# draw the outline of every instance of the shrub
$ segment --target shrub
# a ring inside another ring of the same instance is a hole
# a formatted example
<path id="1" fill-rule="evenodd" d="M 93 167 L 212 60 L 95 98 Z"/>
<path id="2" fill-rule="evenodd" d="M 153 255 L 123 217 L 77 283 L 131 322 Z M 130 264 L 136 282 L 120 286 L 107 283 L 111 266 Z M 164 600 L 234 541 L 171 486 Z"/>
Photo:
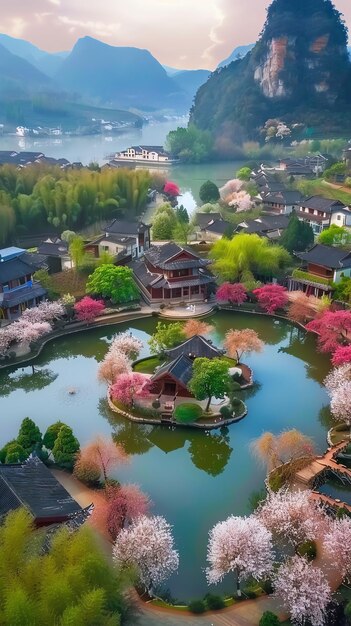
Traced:
<path id="1" fill-rule="evenodd" d="M 308 561 L 311 561 L 315 559 L 317 555 L 317 549 L 315 541 L 307 540 L 306 541 L 300 544 L 297 548 L 297 553 L 299 556 L 306 557 Z"/>
<path id="2" fill-rule="evenodd" d="M 250 599 L 254 599 L 257 597 L 257 593 L 251 588 L 249 587 L 243 589 L 243 595 L 247 597 L 246 598 Z"/>
<path id="3" fill-rule="evenodd" d="M 233 409 L 238 408 L 242 405 L 242 401 L 238 398 L 234 397 L 231 402 Z"/>
<path id="4" fill-rule="evenodd" d="M 202 417 L 203 412 L 202 407 L 194 403 L 184 403 L 177 406 L 174 413 L 176 418 L 177 422 L 185 424 L 192 423 L 196 421 Z"/>
<path id="5" fill-rule="evenodd" d="M 259 626 L 280 626 L 280 621 L 276 614 L 270 611 L 265 611 L 262 615 L 259 622 Z"/>
<path id="6" fill-rule="evenodd" d="M 272 581 L 269 579 L 265 579 L 265 580 L 260 582 L 261 587 L 266 594 L 269 595 L 273 594 L 274 590 L 273 588 Z"/>
<path id="7" fill-rule="evenodd" d="M 100 477 L 101 473 L 99 467 L 93 464 L 84 464 L 76 463 L 74 469 L 74 474 L 78 480 L 79 480 L 90 486 L 96 486 L 100 481 Z"/>
<path id="8" fill-rule="evenodd" d="M 63 422 L 59 421 L 48 427 L 43 438 L 43 444 L 47 449 L 52 450 L 53 448 L 61 427 L 65 425 Z"/>
<path id="9" fill-rule="evenodd" d="M 221 416 L 225 419 L 229 419 L 233 416 L 233 412 L 229 406 L 225 405 L 220 408 L 220 412 Z"/>
<path id="10" fill-rule="evenodd" d="M 195 614 L 201 614 L 205 612 L 206 610 L 206 606 L 204 601 L 202 600 L 194 600 L 189 603 L 188 607 L 191 612 Z"/>
<path id="11" fill-rule="evenodd" d="M 160 404 L 159 400 L 155 400 L 154 402 L 153 400 L 152 406 L 154 409 L 158 409 L 160 408 Z"/>
<path id="12" fill-rule="evenodd" d="M 205 599 L 208 609 L 213 610 L 219 610 L 224 608 L 225 604 L 224 600 L 222 596 L 208 593 L 205 597 Z"/>
<path id="13" fill-rule="evenodd" d="M 275 471 L 274 473 L 269 476 L 269 485 L 272 490 L 276 493 L 277 492 L 283 487 L 285 483 L 283 478 L 281 474 L 279 472 Z"/>
<path id="14" fill-rule="evenodd" d="M 5 464 L 22 462 L 29 456 L 24 449 L 16 440 L 12 440 L 5 445 L 0 451 L 0 462 Z"/>

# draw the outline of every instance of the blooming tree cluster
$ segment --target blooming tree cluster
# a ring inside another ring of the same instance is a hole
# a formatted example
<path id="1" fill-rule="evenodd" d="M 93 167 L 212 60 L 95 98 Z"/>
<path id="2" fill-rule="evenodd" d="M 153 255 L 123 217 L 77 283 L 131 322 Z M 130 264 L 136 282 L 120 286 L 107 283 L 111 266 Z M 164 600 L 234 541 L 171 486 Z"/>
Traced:
<path id="1" fill-rule="evenodd" d="M 276 435 L 272 433 L 268 432 L 263 433 L 260 437 L 253 442 L 252 447 L 259 459 L 267 465 L 268 470 L 273 469 L 283 464 L 291 464 L 305 460 L 310 461 L 315 455 L 313 441 L 308 437 L 295 429 L 293 429 Z"/>
<path id="2" fill-rule="evenodd" d="M 101 314 L 105 307 L 103 300 L 96 300 L 88 296 L 86 296 L 78 302 L 74 304 L 74 309 L 76 316 L 79 321 L 84 321 L 88 323 L 93 321 L 97 317 Z"/>
<path id="3" fill-rule="evenodd" d="M 302 292 L 298 292 L 296 296 L 289 306 L 288 313 L 288 317 L 292 320 L 304 324 L 308 321 L 312 319 L 316 316 L 316 298 L 312 296 L 308 296 Z"/>
<path id="4" fill-rule="evenodd" d="M 137 566 L 139 573 L 140 581 L 151 595 L 155 587 L 160 584 L 174 572 L 178 570 L 179 558 L 178 554 L 174 547 L 174 542 L 170 526 L 162 516 L 151 517 L 141 516 L 132 522 L 128 528 L 124 529 L 118 534 L 113 550 L 113 557 L 118 566 Z"/>
<path id="5" fill-rule="evenodd" d="M 98 374 L 99 379 L 106 382 L 110 385 L 114 383 L 122 374 L 131 374 L 131 361 L 138 357 L 143 345 L 142 342 L 130 333 L 125 332 L 123 333 L 117 334 L 112 342 L 106 355 L 99 367 Z"/>
<path id="6" fill-rule="evenodd" d="M 351 332 L 351 311 L 343 311 L 345 310 L 334 311 L 326 310 L 318 317 L 310 322 L 306 326 L 307 330 L 317 333 L 318 337 L 318 344 L 321 352 L 326 352 L 335 353 L 338 348 L 345 343 L 346 339 Z"/>
<path id="7" fill-rule="evenodd" d="M 149 497 L 142 492 L 138 486 L 132 485 L 126 485 L 107 487 L 105 491 L 105 498 L 97 501 L 94 508 L 91 518 L 92 525 L 104 533 L 107 532 L 112 540 L 115 541 L 119 533 L 123 528 L 127 527 L 137 518 L 147 514 L 151 504 Z"/>
<path id="8" fill-rule="evenodd" d="M 351 363 L 347 363 L 332 370 L 325 380 L 324 383 L 331 401 L 331 411 L 335 420 L 345 423 L 349 426 L 351 435 Z"/>
<path id="9" fill-rule="evenodd" d="M 121 374 L 117 379 L 110 389 L 112 399 L 119 402 L 124 405 L 130 407 L 134 406 L 134 401 L 138 399 L 146 399 L 150 397 L 149 382 L 149 376 L 135 372 L 131 372 L 129 373 Z"/>
<path id="10" fill-rule="evenodd" d="M 235 208 L 236 212 L 247 211 L 251 209 L 253 205 L 253 203 L 249 194 L 243 187 L 244 184 L 242 180 L 238 179 L 233 179 L 229 181 L 219 190 L 222 201 L 229 206 Z"/>
<path id="11" fill-rule="evenodd" d="M 306 558 L 295 556 L 281 565 L 276 574 L 273 582 L 276 596 L 282 601 L 285 607 L 289 612 L 294 623 L 304 625 L 308 619 L 311 626 L 322 626 L 325 624 L 326 608 L 331 599 L 331 591 L 328 583 L 321 569 L 308 562 Z"/>
<path id="12" fill-rule="evenodd" d="M 347 576 L 349 577 L 351 573 L 351 520 L 348 516 L 341 519 L 337 519 L 332 522 L 323 540 L 324 547 L 329 557 L 333 563 L 342 573 L 343 577 Z"/>
<path id="13" fill-rule="evenodd" d="M 143 346 L 143 342 L 131 334 L 133 333 L 124 332 L 116 335 L 112 342 L 110 349 L 112 351 L 116 351 L 124 353 L 129 359 L 134 360 L 137 358 Z"/>
<path id="14" fill-rule="evenodd" d="M 206 335 L 215 330 L 213 326 L 203 321 L 195 319 L 189 319 L 184 326 L 184 332 L 187 338 L 191 338 L 197 335 Z"/>
<path id="15" fill-rule="evenodd" d="M 348 346 L 339 346 L 336 350 L 333 355 L 332 362 L 333 366 L 339 366 L 347 363 L 351 363 L 351 345 L 346 345 Z"/>
<path id="16" fill-rule="evenodd" d="M 258 334 L 252 329 L 236 330 L 231 330 L 227 331 L 224 343 L 225 348 L 229 356 L 236 359 L 239 363 L 244 353 L 248 354 L 252 352 L 261 352 L 264 346 L 264 344 L 259 338 Z"/>
<path id="17" fill-rule="evenodd" d="M 247 291 L 245 287 L 242 283 L 232 283 L 226 282 L 221 285 L 218 289 L 216 293 L 216 298 L 218 302 L 228 302 L 235 305 L 240 305 L 244 303 L 247 299 Z"/>
<path id="18" fill-rule="evenodd" d="M 253 291 L 255 296 L 256 296 L 261 307 L 270 314 L 274 314 L 276 310 L 281 309 L 285 307 L 288 301 L 288 293 L 286 288 L 277 284 L 267 284 Z"/>
<path id="19" fill-rule="evenodd" d="M 163 190 L 166 195 L 175 198 L 180 195 L 180 190 L 177 184 L 171 181 L 167 181 L 164 186 Z"/>
<path id="20" fill-rule="evenodd" d="M 78 476 L 94 473 L 98 476 L 103 476 L 105 482 L 108 480 L 110 471 L 119 465 L 129 462 L 129 458 L 121 445 L 115 443 L 111 438 L 106 438 L 98 435 L 93 441 L 82 447 L 77 457 L 74 470 Z"/>
<path id="21" fill-rule="evenodd" d="M 240 583 L 249 577 L 259 579 L 269 574 L 273 566 L 272 534 L 255 516 L 245 517 L 237 517 L 231 516 L 226 520 L 216 524 L 210 532 L 207 557 L 209 564 L 207 571 L 207 579 L 210 584 L 215 584 L 221 581 L 225 575 L 231 572 L 236 575 L 238 596 L 240 593 Z"/>

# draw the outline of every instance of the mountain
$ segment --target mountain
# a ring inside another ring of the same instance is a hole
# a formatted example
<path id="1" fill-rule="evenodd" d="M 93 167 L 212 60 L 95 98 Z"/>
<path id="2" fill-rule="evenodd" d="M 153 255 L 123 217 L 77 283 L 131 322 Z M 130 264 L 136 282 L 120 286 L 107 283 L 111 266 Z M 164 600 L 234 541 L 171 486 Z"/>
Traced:
<path id="1" fill-rule="evenodd" d="M 55 78 L 61 86 L 67 90 L 78 93 L 97 102 L 121 107 L 134 108 L 145 111 L 155 109 L 171 109 L 179 111 L 185 111 L 189 104 L 189 98 L 168 75 L 160 63 L 153 57 L 149 51 L 130 47 L 116 47 L 108 45 L 90 37 L 85 37 L 78 40 L 72 51 L 64 61 L 56 74 Z"/>
<path id="2" fill-rule="evenodd" d="M 172 77 L 174 82 L 178 85 L 180 89 L 184 91 L 188 94 L 192 101 L 198 90 L 208 79 L 211 74 L 211 72 L 207 70 L 187 70 L 179 71 Z"/>
<path id="3" fill-rule="evenodd" d="M 225 67 L 231 63 L 239 58 L 244 58 L 247 54 L 249 52 L 254 48 L 255 44 L 247 44 L 249 45 L 244 45 L 235 47 L 230 56 L 226 59 L 219 63 L 218 68 Z"/>
<path id="4" fill-rule="evenodd" d="M 0 44 L 12 53 L 24 59 L 29 63 L 30 63 L 37 69 L 51 78 L 57 72 L 65 57 L 68 56 L 69 52 L 47 53 L 26 40 L 16 38 L 0 33 Z"/>
<path id="5" fill-rule="evenodd" d="M 48 91 L 52 89 L 52 85 L 50 79 L 45 75 L 34 67 L 27 61 L 13 54 L 2 45 L 0 43 L 0 94 L 2 97 L 7 96 L 16 97 L 34 92 L 40 89 Z"/>
<path id="6" fill-rule="evenodd" d="M 260 129 L 269 118 L 279 118 L 290 124 L 301 124 L 309 136 L 314 135 L 349 134 L 351 130 L 351 110 L 349 104 L 351 97 L 351 67 L 347 47 L 347 31 L 340 14 L 330 0 L 274 0 L 267 11 L 267 19 L 258 42 L 244 58 L 214 72 L 206 83 L 198 91 L 189 121 L 199 128 L 213 131 L 219 145 L 222 140 L 238 143 L 246 138 L 259 139 Z"/>

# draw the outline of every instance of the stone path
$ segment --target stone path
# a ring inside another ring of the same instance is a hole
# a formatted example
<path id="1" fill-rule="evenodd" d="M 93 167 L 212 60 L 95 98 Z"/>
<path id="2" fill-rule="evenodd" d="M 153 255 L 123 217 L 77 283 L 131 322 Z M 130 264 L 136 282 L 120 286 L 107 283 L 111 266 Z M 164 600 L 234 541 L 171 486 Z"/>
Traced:
<path id="1" fill-rule="evenodd" d="M 199 317 L 207 315 L 214 310 L 214 301 L 209 303 L 204 303 L 194 304 L 195 309 L 191 308 L 191 303 L 185 306 L 175 306 L 171 308 L 163 310 L 159 312 L 160 317 L 172 319 L 190 319 Z"/>

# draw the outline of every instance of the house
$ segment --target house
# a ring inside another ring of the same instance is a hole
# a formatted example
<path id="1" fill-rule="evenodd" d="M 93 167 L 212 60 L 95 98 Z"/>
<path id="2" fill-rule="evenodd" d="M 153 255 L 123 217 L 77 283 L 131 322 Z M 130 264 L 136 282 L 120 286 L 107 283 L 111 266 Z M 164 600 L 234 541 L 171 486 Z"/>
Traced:
<path id="1" fill-rule="evenodd" d="M 143 295 L 148 302 L 167 302 L 172 303 L 186 301 L 202 301 L 210 296 L 216 288 L 214 278 L 208 271 L 209 260 L 203 259 L 187 248 L 183 248 L 171 242 L 166 244 L 152 247 L 145 252 L 143 259 L 134 262 L 130 266 L 133 270 L 135 279 Z"/>
<path id="2" fill-rule="evenodd" d="M 263 215 L 255 219 L 250 220 L 246 220 L 238 224 L 235 233 L 244 232 L 247 234 L 257 234 L 262 237 L 266 237 L 270 239 L 276 239 L 280 237 L 289 224 L 289 214 L 282 214 L 280 215 Z"/>
<path id="3" fill-rule="evenodd" d="M 165 151 L 164 146 L 156 146 L 138 145 L 136 146 L 132 146 L 123 151 L 119 152 L 115 154 L 113 160 L 119 162 L 128 162 L 128 161 L 151 164 L 156 163 L 167 164 L 175 161 L 169 152 Z"/>
<path id="4" fill-rule="evenodd" d="M 49 238 L 39 244 L 38 249 L 38 254 L 45 257 L 49 272 L 54 273 L 60 272 L 66 269 L 71 269 L 72 265 L 69 253 L 67 242 L 63 241 L 57 237 Z"/>
<path id="5" fill-rule="evenodd" d="M 222 220 L 216 220 L 209 223 L 205 229 L 201 234 L 201 238 L 211 242 L 216 241 L 223 238 L 223 236 L 232 236 L 235 228 L 233 223 L 229 222 L 225 220 L 221 219 Z"/>
<path id="6" fill-rule="evenodd" d="M 342 207 L 338 208 L 334 208 L 331 216 L 330 225 L 336 225 L 342 227 L 351 228 L 351 212 L 350 208 L 346 207 Z"/>
<path id="7" fill-rule="evenodd" d="M 281 214 L 290 214 L 294 210 L 298 210 L 302 199 L 302 194 L 298 191 L 292 191 L 284 189 L 277 191 L 261 191 L 257 196 L 262 202 L 264 210 Z"/>
<path id="8" fill-rule="evenodd" d="M 126 261 L 140 258 L 150 247 L 150 234 L 151 226 L 139 221 L 130 221 L 115 219 L 112 223 L 107 226 L 103 235 L 86 245 L 86 251 L 92 253 L 97 259 L 104 251 L 116 257 L 117 261 Z"/>
<path id="9" fill-rule="evenodd" d="M 195 216 L 195 221 L 196 225 L 200 231 L 204 231 L 209 224 L 214 222 L 216 221 L 223 220 L 221 213 L 217 212 L 209 213 L 201 212 L 197 212 Z"/>
<path id="10" fill-rule="evenodd" d="M 40 527 L 65 522 L 82 513 L 83 509 L 72 497 L 39 458 L 31 455 L 25 462 L 16 464 L 0 464 L 0 519 L 11 511 L 24 506 L 32 516 L 35 526 Z"/>
<path id="11" fill-rule="evenodd" d="M 294 291 L 298 290 L 303 291 L 309 295 L 320 297 L 331 292 L 332 288 L 331 284 L 340 282 L 342 276 L 351 277 L 351 251 L 346 251 L 340 248 L 316 244 L 309 250 L 295 255 L 303 262 L 303 266 L 301 270 L 295 270 L 289 279 L 288 284 L 289 291 Z"/>
<path id="12" fill-rule="evenodd" d="M 316 195 L 317 196 L 312 196 L 302 200 L 298 209 L 297 214 L 300 219 L 310 224 L 315 234 L 319 234 L 323 230 L 329 227 L 331 222 L 331 218 L 333 213 L 346 208 L 344 204 L 341 201 L 323 197 L 324 196 Z"/>
<path id="13" fill-rule="evenodd" d="M 37 306 L 42 299 L 46 296 L 47 292 L 38 281 L 33 280 L 33 273 L 44 266 L 43 259 L 36 255 L 29 254 L 23 249 L 14 247 L 11 247 L 0 250 L 0 317 L 9 320 L 17 319 L 26 308 Z"/>
<path id="14" fill-rule="evenodd" d="M 14 151 L 1 150 L 0 153 L 0 165 L 8 164 L 14 162 L 14 158 L 18 155 L 18 152 Z"/>
<path id="15" fill-rule="evenodd" d="M 279 168 L 287 173 L 287 175 L 299 176 L 307 176 L 311 177 L 311 175 L 316 174 L 323 173 L 328 165 L 328 158 L 321 154 L 309 155 L 299 158 L 286 158 L 279 161 Z"/>
<path id="16" fill-rule="evenodd" d="M 183 354 L 187 355 L 190 359 L 201 358 L 218 358 L 224 355 L 224 351 L 217 348 L 213 345 L 211 341 L 206 339 L 200 335 L 195 335 L 174 348 L 166 350 L 165 353 L 167 357 L 173 360 Z"/>

